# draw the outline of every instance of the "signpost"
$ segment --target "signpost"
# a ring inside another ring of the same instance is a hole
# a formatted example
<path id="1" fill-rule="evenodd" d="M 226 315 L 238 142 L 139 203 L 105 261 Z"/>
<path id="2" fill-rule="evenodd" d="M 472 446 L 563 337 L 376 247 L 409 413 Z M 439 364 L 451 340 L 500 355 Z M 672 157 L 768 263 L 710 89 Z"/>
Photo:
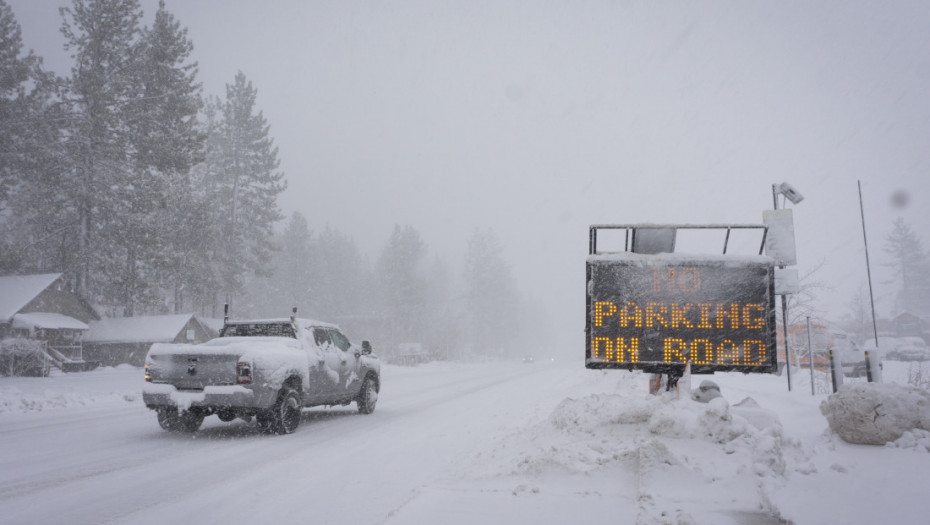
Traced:
<path id="1" fill-rule="evenodd" d="M 598 253 L 593 241 L 587 263 L 586 367 L 593 369 L 637 369 L 655 373 L 668 373 L 671 379 L 680 376 L 689 360 L 692 373 L 731 371 L 772 373 L 777 370 L 775 321 L 774 260 L 764 256 L 709 255 L 617 253 Z"/>

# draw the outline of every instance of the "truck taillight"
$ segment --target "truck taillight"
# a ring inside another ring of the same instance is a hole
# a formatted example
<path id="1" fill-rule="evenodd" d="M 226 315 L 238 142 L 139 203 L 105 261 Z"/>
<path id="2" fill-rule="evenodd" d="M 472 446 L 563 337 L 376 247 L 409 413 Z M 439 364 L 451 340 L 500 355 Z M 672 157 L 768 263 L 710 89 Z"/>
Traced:
<path id="1" fill-rule="evenodd" d="M 251 363 L 241 361 L 237 363 L 237 384 L 247 384 L 252 382 L 253 378 L 252 371 L 252 367 Z"/>
<path id="2" fill-rule="evenodd" d="M 144 367 L 145 369 L 145 373 L 144 377 L 146 382 L 151 382 L 151 375 L 150 371 L 151 363 L 145 363 Z"/>

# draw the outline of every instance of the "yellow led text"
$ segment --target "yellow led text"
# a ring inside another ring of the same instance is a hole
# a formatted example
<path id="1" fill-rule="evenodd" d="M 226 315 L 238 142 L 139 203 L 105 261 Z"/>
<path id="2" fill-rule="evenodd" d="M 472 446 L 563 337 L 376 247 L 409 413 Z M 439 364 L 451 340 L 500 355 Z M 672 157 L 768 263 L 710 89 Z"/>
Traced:
<path id="1" fill-rule="evenodd" d="M 649 302 L 641 306 L 632 301 L 619 305 L 612 302 L 602 301 L 594 303 L 594 327 L 601 327 L 608 323 L 615 322 L 622 328 L 657 328 L 714 330 L 723 329 L 742 329 L 763 330 L 766 324 L 765 309 L 762 303 L 739 304 L 735 303 L 671 303 Z"/>

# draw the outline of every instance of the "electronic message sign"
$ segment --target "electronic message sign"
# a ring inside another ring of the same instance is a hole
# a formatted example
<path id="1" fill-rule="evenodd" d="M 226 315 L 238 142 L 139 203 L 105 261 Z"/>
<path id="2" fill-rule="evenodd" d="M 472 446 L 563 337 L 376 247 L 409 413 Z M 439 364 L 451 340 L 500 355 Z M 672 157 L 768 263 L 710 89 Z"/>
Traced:
<path id="1" fill-rule="evenodd" d="M 659 373 L 680 371 L 690 359 L 693 373 L 708 373 L 716 371 L 770 372 L 777 370 L 775 342 L 774 262 L 766 257 L 738 258 L 727 256 L 650 255 L 624 253 L 590 256 L 587 263 L 586 368 L 638 369 Z"/>

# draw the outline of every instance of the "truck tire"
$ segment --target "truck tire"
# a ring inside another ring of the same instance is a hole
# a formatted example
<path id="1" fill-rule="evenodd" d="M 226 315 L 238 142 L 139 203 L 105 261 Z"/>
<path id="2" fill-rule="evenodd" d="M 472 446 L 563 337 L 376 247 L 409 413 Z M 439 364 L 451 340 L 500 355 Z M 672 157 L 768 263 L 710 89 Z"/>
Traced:
<path id="1" fill-rule="evenodd" d="M 371 414 L 375 409 L 378 397 L 378 390 L 377 383 L 368 375 L 364 380 L 357 399 L 356 399 L 359 413 L 364 414 Z"/>
<path id="2" fill-rule="evenodd" d="M 279 395 L 277 400 L 271 409 L 270 417 L 270 421 L 266 422 L 271 427 L 267 429 L 278 434 L 291 434 L 298 428 L 301 418 L 301 402 L 298 394 L 294 389 L 288 388 L 284 388 Z M 262 424 L 262 417 L 259 420 L 260 427 Z"/>
<path id="3" fill-rule="evenodd" d="M 162 429 L 174 432 L 194 432 L 198 430 L 202 423 L 204 417 L 187 411 L 180 415 L 177 408 L 161 408 L 156 411 L 158 422 Z"/>
<path id="4" fill-rule="evenodd" d="M 219 419 L 224 422 L 229 422 L 235 419 L 237 416 L 235 412 L 231 410 L 221 410 L 216 413 Z"/>

